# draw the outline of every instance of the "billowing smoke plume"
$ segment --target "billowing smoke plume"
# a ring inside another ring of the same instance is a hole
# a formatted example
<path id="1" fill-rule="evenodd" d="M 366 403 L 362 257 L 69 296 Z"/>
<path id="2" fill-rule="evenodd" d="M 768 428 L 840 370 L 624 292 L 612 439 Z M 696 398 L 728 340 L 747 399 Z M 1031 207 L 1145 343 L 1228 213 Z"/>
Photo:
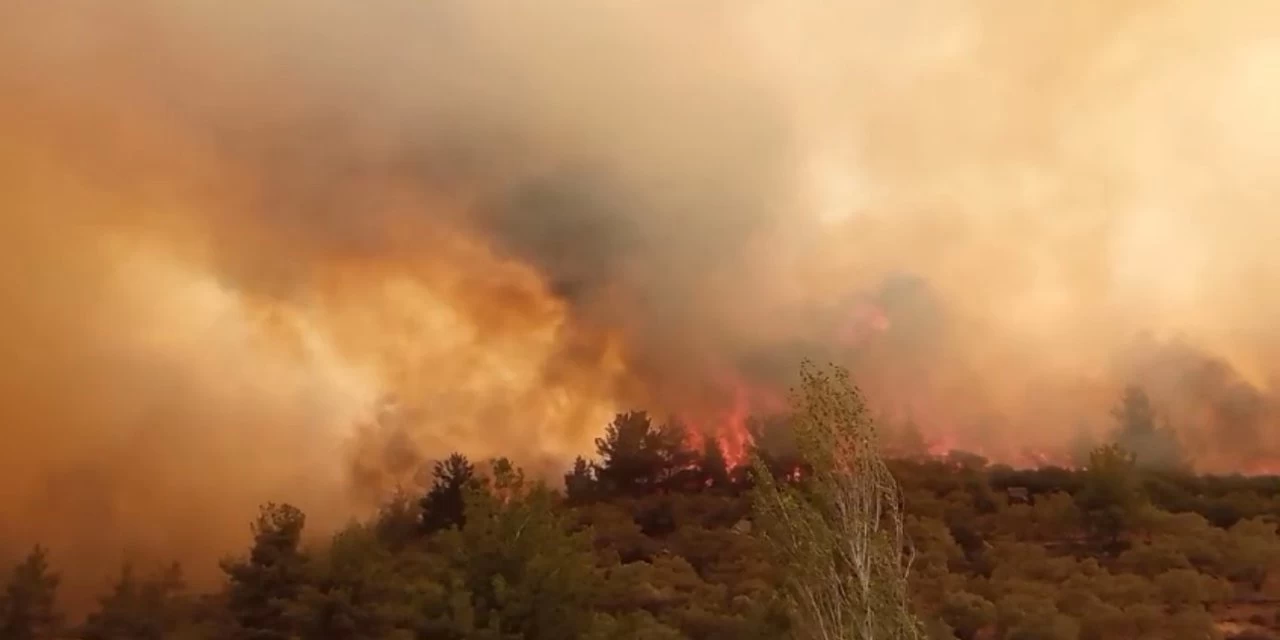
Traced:
<path id="1" fill-rule="evenodd" d="M 1263 470 L 1280 447 L 1273 387 L 1280 348 L 1280 265 L 1272 252 L 1280 221 L 1270 210 L 1280 188 L 1280 91 L 1276 86 L 1280 8 L 1265 0 L 1018 2 L 887 1 L 658 3 L 525 0 L 219 3 L 208 0 L 9 2 L 0 12 L 0 264 L 3 430 L 0 540 L 16 545 L 42 538 L 85 572 L 107 571 L 123 551 L 195 560 L 240 542 L 255 504 L 268 499 L 296 500 L 318 522 L 333 521 L 450 449 L 552 465 L 583 451 L 614 410 L 636 408 L 675 414 L 709 431 L 732 431 L 745 412 L 772 406 L 803 355 L 850 364 L 886 421 L 917 424 L 931 442 L 1008 459 L 1061 446 L 1084 429 L 1101 435 L 1124 386 L 1141 383 L 1204 468 Z"/>

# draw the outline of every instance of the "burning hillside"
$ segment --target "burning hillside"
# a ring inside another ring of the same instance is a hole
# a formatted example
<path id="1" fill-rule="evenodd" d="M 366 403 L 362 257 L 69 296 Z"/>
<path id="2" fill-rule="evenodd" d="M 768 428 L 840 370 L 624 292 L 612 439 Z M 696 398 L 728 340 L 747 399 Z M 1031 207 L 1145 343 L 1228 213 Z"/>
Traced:
<path id="1" fill-rule="evenodd" d="M 1273 251 L 1277 132 L 1271 75 L 1280 8 L 1261 0 L 1223 6 L 1086 1 L 1056 13 L 1004 3 L 852 2 L 798 9 L 785 2 L 671 4 L 509 0 L 340 2 L 287 0 L 228 8 L 206 0 L 11 3 L 0 10 L 0 288 L 4 446 L 0 541 L 42 540 L 112 565 L 121 549 L 201 556 L 243 537 L 237 518 L 265 499 L 288 497 L 320 523 L 339 519 L 452 449 L 558 467 L 590 446 L 613 412 L 640 408 L 687 422 L 739 460 L 749 444 L 748 416 L 777 412 L 802 357 L 850 366 L 888 432 L 914 425 L 927 448 L 978 451 L 995 460 L 1030 465 L 1104 432 L 1125 385 L 1140 384 L 1204 470 L 1261 470 L 1280 456 L 1274 393 L 1280 273 Z"/>

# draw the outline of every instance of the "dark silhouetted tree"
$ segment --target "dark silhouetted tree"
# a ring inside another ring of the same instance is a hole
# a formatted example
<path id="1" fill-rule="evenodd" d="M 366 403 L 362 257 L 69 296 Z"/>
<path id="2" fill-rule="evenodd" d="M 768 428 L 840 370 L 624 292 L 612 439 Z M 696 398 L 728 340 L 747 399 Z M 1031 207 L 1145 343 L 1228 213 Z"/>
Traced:
<path id="1" fill-rule="evenodd" d="M 183 593 L 185 587 L 180 566 L 175 563 L 151 577 L 138 577 L 132 565 L 127 563 L 123 568 L 119 579 L 109 594 L 99 600 L 99 609 L 88 616 L 80 632 L 81 640 L 164 640 L 173 636 L 184 624 L 185 604 Z"/>
<path id="2" fill-rule="evenodd" d="M 380 543 L 393 551 L 401 551 L 418 539 L 422 528 L 422 513 L 420 499 L 406 491 L 398 490 L 380 508 L 373 525 L 374 531 Z"/>
<path id="3" fill-rule="evenodd" d="M 689 475 L 696 467 L 699 457 L 699 453 L 689 448 L 689 428 L 683 423 L 673 419 L 665 423 L 652 434 L 648 444 L 653 456 L 658 460 L 655 485 L 667 485 L 673 482 L 679 482 L 679 477 Z"/>
<path id="4" fill-rule="evenodd" d="M 1131 385 L 1125 388 L 1120 405 L 1115 408 L 1112 413 L 1118 423 L 1118 428 L 1121 435 L 1131 434 L 1141 436 L 1148 435 L 1156 430 L 1156 413 L 1145 390 L 1140 387 Z"/>
<path id="5" fill-rule="evenodd" d="M 251 526 L 254 542 L 247 558 L 224 561 L 221 566 L 228 577 L 227 605 L 235 624 L 235 635 L 244 640 L 287 640 L 295 635 L 287 612 L 307 580 L 307 560 L 300 549 L 301 536 L 305 525 L 305 516 L 296 506 L 270 503 L 261 508 L 258 518 Z"/>
<path id="6" fill-rule="evenodd" d="M 1117 422 L 1112 442 L 1135 455 L 1135 463 L 1141 468 L 1154 469 L 1183 469 L 1187 467 L 1186 457 L 1176 434 L 1170 427 L 1157 426 L 1157 415 L 1148 395 L 1141 387 L 1129 386 L 1125 390 L 1120 404 L 1111 412 Z"/>
<path id="7" fill-rule="evenodd" d="M 464 455 L 455 452 L 445 460 L 436 464 L 433 470 L 433 485 L 421 501 L 422 513 L 422 527 L 425 533 L 430 534 L 452 527 L 461 527 L 465 521 L 465 507 L 464 494 L 466 489 L 475 479 L 475 468 Z"/>
<path id="8" fill-rule="evenodd" d="M 572 470 L 564 475 L 566 495 L 569 501 L 574 504 L 581 504 L 592 501 L 597 495 L 597 469 L 594 464 L 580 456 L 575 459 Z"/>
<path id="9" fill-rule="evenodd" d="M 730 484 L 730 470 L 728 461 L 718 440 L 712 437 L 707 437 L 704 442 L 702 454 L 698 463 L 700 474 L 706 486 L 714 488 L 724 488 Z"/>
<path id="10" fill-rule="evenodd" d="M 751 436 L 752 444 L 751 450 L 752 458 L 761 460 L 772 473 L 776 480 L 788 477 L 800 470 L 804 463 L 800 456 L 795 436 L 788 418 L 784 416 L 770 416 L 766 417 L 752 417 L 747 420 L 746 427 Z"/>
<path id="11" fill-rule="evenodd" d="M 628 412 L 617 416 L 606 428 L 604 437 L 595 439 L 596 449 L 601 460 L 600 479 L 614 490 L 633 491 L 645 485 L 654 473 L 654 461 L 647 446 L 653 426 L 647 412 Z"/>
<path id="12" fill-rule="evenodd" d="M 596 449 L 601 460 L 597 474 L 607 490 L 637 494 L 663 486 L 675 479 L 679 473 L 689 470 L 697 462 L 697 454 L 688 450 L 686 445 L 688 434 L 683 425 L 673 421 L 659 427 L 655 426 L 646 412 L 631 412 L 617 415 L 612 423 L 606 427 L 605 437 L 596 439 Z"/>
<path id="13" fill-rule="evenodd" d="M 7 640 L 51 640 L 57 637 L 62 620 L 56 609 L 56 596 L 60 578 L 49 569 L 47 550 L 37 545 L 12 571 L 4 591 L 0 598 L 0 638 Z"/>

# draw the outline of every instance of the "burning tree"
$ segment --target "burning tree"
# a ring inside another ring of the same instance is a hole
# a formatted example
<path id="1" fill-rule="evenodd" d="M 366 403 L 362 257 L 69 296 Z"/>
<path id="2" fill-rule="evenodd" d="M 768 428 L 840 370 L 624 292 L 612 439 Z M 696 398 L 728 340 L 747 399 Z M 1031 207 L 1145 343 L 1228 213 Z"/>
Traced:
<path id="1" fill-rule="evenodd" d="M 806 362 L 801 369 L 801 387 L 794 395 L 793 429 L 807 472 L 801 483 L 779 483 L 758 455 L 753 461 L 757 487 L 753 502 L 756 524 L 779 566 L 786 568 L 786 592 L 797 637 L 818 640 L 869 640 L 883 638 L 921 638 L 921 625 L 909 610 L 908 579 L 910 560 L 903 528 L 900 489 L 877 450 L 878 436 L 859 390 L 850 383 L 847 371 L 836 366 L 825 372 Z"/>

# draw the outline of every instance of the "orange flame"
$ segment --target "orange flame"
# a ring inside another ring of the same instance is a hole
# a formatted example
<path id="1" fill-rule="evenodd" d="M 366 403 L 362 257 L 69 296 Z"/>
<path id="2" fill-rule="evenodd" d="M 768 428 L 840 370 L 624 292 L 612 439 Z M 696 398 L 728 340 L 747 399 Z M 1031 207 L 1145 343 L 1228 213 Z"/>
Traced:
<path id="1" fill-rule="evenodd" d="M 721 374 L 717 387 L 725 401 L 710 409 L 694 413 L 685 420 L 690 424 L 689 445 L 699 451 L 705 446 L 707 438 L 713 438 L 721 450 L 730 468 L 746 464 L 752 440 L 747 422 L 754 416 L 767 415 L 779 412 L 785 405 L 781 395 L 766 385 L 751 382 L 734 373 Z"/>

